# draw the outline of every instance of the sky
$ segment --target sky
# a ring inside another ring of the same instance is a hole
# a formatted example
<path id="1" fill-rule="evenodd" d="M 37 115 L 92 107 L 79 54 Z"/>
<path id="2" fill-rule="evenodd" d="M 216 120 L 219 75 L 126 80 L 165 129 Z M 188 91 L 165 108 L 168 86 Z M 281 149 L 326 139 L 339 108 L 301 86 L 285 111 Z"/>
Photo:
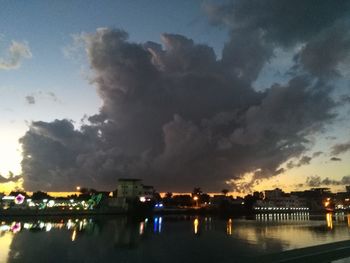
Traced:
<path id="1" fill-rule="evenodd" d="M 334 190 L 343 190 L 345 185 L 350 184 L 350 128 L 349 115 L 350 91 L 349 86 L 350 40 L 349 23 L 350 5 L 347 1 L 311 0 L 301 2 L 269 0 L 262 2 L 255 0 L 209 1 L 28 1 L 1 1 L 0 46 L 0 92 L 2 100 L 0 107 L 0 192 L 22 186 L 27 191 L 72 191 L 78 185 L 113 191 L 119 178 L 131 177 L 141 178 L 161 191 L 189 191 L 198 185 L 206 191 L 214 192 L 226 188 L 235 192 L 246 192 L 281 187 L 288 191 L 318 187 L 330 187 Z"/>

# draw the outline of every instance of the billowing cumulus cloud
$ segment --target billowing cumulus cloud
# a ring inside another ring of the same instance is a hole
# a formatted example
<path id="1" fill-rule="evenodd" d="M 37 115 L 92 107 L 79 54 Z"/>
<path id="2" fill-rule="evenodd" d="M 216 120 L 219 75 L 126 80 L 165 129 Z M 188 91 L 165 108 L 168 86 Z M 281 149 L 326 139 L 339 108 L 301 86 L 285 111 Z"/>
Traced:
<path id="1" fill-rule="evenodd" d="M 228 183 L 237 190 L 250 187 L 264 179 L 283 173 L 287 169 L 281 166 L 293 157 L 301 161 L 296 165 L 307 165 L 312 159 L 304 154 L 313 143 L 307 138 L 320 132 L 324 126 L 335 118 L 336 103 L 330 98 L 335 88 L 332 84 L 333 77 L 341 78 L 341 74 L 334 74 L 339 63 L 345 63 L 339 54 L 348 54 L 347 37 L 339 37 L 339 44 L 329 47 L 343 50 L 329 51 L 328 60 L 320 56 L 334 32 L 330 28 L 339 28 L 349 5 L 342 1 L 332 5 L 326 1 L 317 6 L 289 1 L 285 7 L 278 1 L 234 1 L 228 6 L 215 6 L 210 8 L 210 16 L 216 23 L 228 27 L 231 33 L 219 60 L 209 45 L 195 43 L 192 39 L 177 34 L 162 34 L 160 43 L 149 42 L 143 43 L 130 42 L 126 31 L 103 28 L 93 33 L 81 35 L 92 71 L 92 82 L 103 103 L 98 113 L 88 118 L 89 122 L 77 130 L 70 120 L 56 120 L 52 122 L 32 122 L 28 132 L 22 137 L 24 188 L 31 190 L 68 190 L 79 184 L 89 187 L 111 189 L 115 186 L 118 177 L 140 177 L 161 190 L 177 191 L 190 191 L 196 184 L 209 191 L 221 190 Z M 294 57 L 294 65 L 286 76 L 289 80 L 282 84 L 277 83 L 258 92 L 251 86 L 273 55 L 276 48 L 288 49 L 300 45 Z M 246 173 L 252 174 L 250 181 L 240 185 L 236 182 Z M 327 64 L 321 69 L 315 67 L 318 58 Z M 321 47 L 314 43 L 315 39 L 325 40 Z M 287 16 L 283 16 L 283 8 L 291 9 Z M 344 27 L 342 33 L 348 34 Z"/>
<path id="2" fill-rule="evenodd" d="M 7 51 L 4 57 L 0 57 L 0 70 L 3 69 L 7 70 L 16 69 L 20 67 L 23 60 L 23 59 L 27 59 L 32 57 L 32 54 L 28 45 L 26 42 L 22 42 L 12 41 L 12 42 Z"/>

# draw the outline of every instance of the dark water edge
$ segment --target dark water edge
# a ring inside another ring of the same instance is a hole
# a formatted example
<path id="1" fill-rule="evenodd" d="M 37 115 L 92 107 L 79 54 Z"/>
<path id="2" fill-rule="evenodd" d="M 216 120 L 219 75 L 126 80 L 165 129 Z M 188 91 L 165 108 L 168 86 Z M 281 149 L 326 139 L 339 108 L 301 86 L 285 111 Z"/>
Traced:
<path id="1" fill-rule="evenodd" d="M 19 217 L 8 217 L 0 219 L 2 225 L 14 226 L 15 223 L 20 224 L 20 229 L 15 234 L 12 230 L 0 232 L 0 263 L 2 254 L 7 253 L 6 262 L 147 262 L 259 262 L 258 259 L 284 251 L 350 239 L 350 232 L 346 215 L 334 217 L 330 226 L 330 217 L 325 215 L 302 215 L 287 219 L 286 216 L 266 216 L 251 215 L 234 217 L 225 215 L 219 216 L 182 214 L 176 215 L 131 216 L 113 215 L 71 216 Z"/>

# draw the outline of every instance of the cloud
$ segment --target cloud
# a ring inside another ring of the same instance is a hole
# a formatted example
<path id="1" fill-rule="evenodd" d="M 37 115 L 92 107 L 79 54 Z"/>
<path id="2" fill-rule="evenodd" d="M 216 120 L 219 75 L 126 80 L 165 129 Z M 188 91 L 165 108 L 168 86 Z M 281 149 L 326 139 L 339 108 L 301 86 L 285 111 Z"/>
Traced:
<path id="1" fill-rule="evenodd" d="M 10 46 L 9 47 L 7 52 L 6 57 L 0 58 L 0 70 L 3 69 L 7 70 L 16 69 L 20 67 L 22 63 L 23 59 L 28 59 L 32 57 L 32 54 L 28 45 L 26 42 L 22 42 L 12 41 Z"/>
<path id="2" fill-rule="evenodd" d="M 15 175 L 11 172 L 10 171 L 7 177 L 5 177 L 0 174 L 0 184 L 5 183 L 13 182 L 17 182 L 23 177 L 19 175 Z"/>
<path id="3" fill-rule="evenodd" d="M 323 179 L 316 175 L 317 176 L 313 176 L 307 177 L 306 184 L 306 186 L 312 187 L 329 186 L 348 185 L 350 184 L 350 175 L 346 176 L 344 176 L 339 180 L 334 180 L 327 177 Z"/>
<path id="4" fill-rule="evenodd" d="M 294 15 L 281 16 L 284 6 L 278 1 L 268 1 L 271 5 L 255 1 L 235 1 L 232 8 L 221 7 L 211 13 L 212 17 L 219 18 L 221 25 L 228 26 L 231 33 L 219 60 L 209 45 L 197 43 L 188 37 L 175 34 L 162 34 L 160 43 L 151 42 L 137 43 L 129 41 L 127 32 L 117 29 L 99 28 L 96 32 L 81 34 L 79 41 L 83 42 L 91 68 L 91 79 L 103 103 L 98 113 L 89 117 L 87 123 L 77 130 L 70 120 L 56 120 L 52 122 L 32 122 L 28 131 L 21 139 L 23 154 L 22 168 L 24 177 L 24 187 L 29 190 L 67 190 L 79 184 L 89 187 L 109 189 L 114 188 L 118 177 L 139 177 L 163 190 L 174 191 L 190 191 L 195 184 L 212 191 L 226 187 L 228 182 L 233 189 L 250 188 L 265 179 L 285 172 L 281 165 L 293 158 L 301 158 L 296 165 L 307 165 L 313 158 L 303 154 L 313 145 L 309 138 L 323 131 L 324 125 L 331 123 L 335 119 L 337 106 L 331 95 L 337 88 L 334 78 L 342 78 L 339 74 L 321 74 L 301 58 L 303 52 L 313 52 L 312 65 L 322 50 L 311 44 L 318 38 L 327 39 L 332 32 L 329 28 L 338 27 L 349 5 L 341 1 L 338 5 L 323 4 L 310 7 L 308 2 L 302 7 L 301 3 L 284 2 Z M 293 61 L 294 66 L 285 83 L 276 83 L 262 91 L 254 90 L 253 84 L 265 65 L 275 54 L 277 48 L 298 50 Z M 336 54 L 322 71 L 335 72 L 338 64 L 344 62 Z M 242 186 L 238 184 L 248 172 L 252 177 Z M 338 45 L 346 53 L 348 45 Z"/>
<path id="5" fill-rule="evenodd" d="M 330 161 L 340 161 L 343 159 L 336 157 L 332 157 L 331 156 Z"/>
<path id="6" fill-rule="evenodd" d="M 31 95 L 27 95 L 26 97 L 25 95 L 25 99 L 27 103 L 32 105 L 35 104 L 35 97 Z"/>
<path id="7" fill-rule="evenodd" d="M 310 163 L 312 159 L 311 157 L 307 156 L 302 156 L 302 158 L 296 163 L 292 162 L 292 161 L 288 163 L 287 164 L 287 168 L 290 169 L 294 168 L 295 167 L 301 167 L 301 166 L 310 164 Z"/>
<path id="8" fill-rule="evenodd" d="M 350 150 L 350 142 L 346 142 L 348 143 L 343 143 L 334 145 L 332 148 L 331 154 L 333 155 L 337 155 L 345 153 Z"/>
<path id="9" fill-rule="evenodd" d="M 25 98 L 26 102 L 31 105 L 36 104 L 37 101 L 42 99 L 46 100 L 50 100 L 54 102 L 60 102 L 60 101 L 54 92 L 51 92 L 37 91 L 25 96 Z"/>
<path id="10" fill-rule="evenodd" d="M 313 158 L 315 158 L 320 156 L 324 153 L 321 151 L 316 151 L 318 152 L 314 152 L 312 155 Z"/>

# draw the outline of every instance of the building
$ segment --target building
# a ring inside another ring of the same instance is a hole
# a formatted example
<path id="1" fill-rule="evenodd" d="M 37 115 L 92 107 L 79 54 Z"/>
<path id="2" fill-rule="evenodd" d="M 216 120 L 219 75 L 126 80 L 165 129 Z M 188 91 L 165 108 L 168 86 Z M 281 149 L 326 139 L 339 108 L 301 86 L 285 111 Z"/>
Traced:
<path id="1" fill-rule="evenodd" d="M 118 180 L 117 191 L 117 197 L 120 198 L 124 198 L 131 199 L 140 198 L 141 201 L 147 201 L 151 200 L 154 196 L 155 191 L 153 186 L 143 185 L 141 179 L 135 179 L 123 178 Z"/>
<path id="2" fill-rule="evenodd" d="M 275 190 L 266 190 L 264 191 L 265 199 L 269 200 L 273 200 L 283 197 L 285 193 L 280 189 L 278 188 L 273 189 Z"/>

